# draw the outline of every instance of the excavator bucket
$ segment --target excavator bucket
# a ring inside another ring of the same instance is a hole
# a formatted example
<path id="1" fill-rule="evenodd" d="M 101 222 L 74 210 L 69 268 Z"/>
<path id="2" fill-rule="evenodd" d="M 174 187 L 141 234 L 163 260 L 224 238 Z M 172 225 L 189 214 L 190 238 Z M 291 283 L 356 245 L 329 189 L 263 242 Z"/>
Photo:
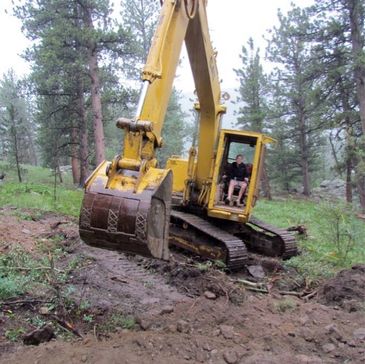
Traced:
<path id="1" fill-rule="evenodd" d="M 85 193 L 80 213 L 79 230 L 81 239 L 89 245 L 112 250 L 117 250 L 167 260 L 169 256 L 168 242 L 172 183 L 172 174 L 170 170 L 151 168 L 141 177 L 138 172 L 126 171 L 119 171 L 110 180 L 105 172 L 109 162 L 105 161 L 96 169 L 86 182 L 85 187 Z"/>

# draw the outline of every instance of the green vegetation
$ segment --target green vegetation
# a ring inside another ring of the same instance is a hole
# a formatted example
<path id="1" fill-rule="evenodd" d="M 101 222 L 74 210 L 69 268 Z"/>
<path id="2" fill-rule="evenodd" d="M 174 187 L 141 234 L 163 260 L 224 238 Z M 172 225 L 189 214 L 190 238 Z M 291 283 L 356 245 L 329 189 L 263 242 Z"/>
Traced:
<path id="1" fill-rule="evenodd" d="M 54 182 L 54 173 L 52 169 L 40 167 L 41 166 L 34 166 L 26 164 L 22 164 L 21 169 L 23 180 L 22 180 L 24 184 L 32 183 L 44 185 L 48 185 L 53 186 Z M 3 161 L 0 161 L 0 172 L 4 172 L 6 174 L 5 181 L 8 182 L 18 182 L 17 173 L 15 166 L 7 163 Z M 63 187 L 69 188 L 73 188 L 72 177 L 70 173 L 62 173 L 63 182 L 61 184 Z M 57 181 L 58 188 L 60 184 L 58 180 Z"/>
<path id="2" fill-rule="evenodd" d="M 210 270 L 214 268 L 215 269 L 222 269 L 222 270 L 226 269 L 226 264 L 221 260 L 214 260 L 216 261 L 211 261 L 199 262 L 194 265 L 202 272 L 205 272 Z"/>
<path id="3" fill-rule="evenodd" d="M 0 257 L 0 299 L 6 299 L 18 296 L 29 291 L 37 284 L 42 284 L 45 280 L 45 273 L 48 268 L 47 265 L 46 258 L 35 260 L 28 252 L 16 247 L 6 254 L 2 254 Z"/>
<path id="4" fill-rule="evenodd" d="M 278 227 L 287 227 L 300 224 L 305 225 L 308 230 L 308 238 L 300 238 L 300 246 L 302 254 L 287 261 L 288 265 L 297 268 L 302 275 L 310 277 L 326 277 L 330 276 L 339 269 L 349 267 L 354 264 L 365 261 L 365 233 L 364 222 L 356 217 L 354 213 L 344 204 L 331 204 L 319 203 L 308 200 L 290 199 L 275 201 L 260 200 L 254 210 L 255 216 Z M 10 205 L 21 208 L 34 208 L 46 211 L 54 211 L 73 216 L 78 216 L 82 197 L 82 190 L 77 190 L 72 185 L 70 176 L 66 174 L 62 186 L 57 186 L 57 198 L 55 203 L 53 197 L 53 178 L 50 170 L 38 167 L 22 166 L 22 168 L 27 170 L 23 183 L 16 182 L 16 170 L 7 171 L 6 181 L 0 185 L 0 206 Z M 21 276 L 14 281 L 3 278 L 1 285 L 1 292 L 6 297 L 17 293 L 26 283 Z M 197 266 L 202 271 L 209 269 L 213 263 L 207 265 L 202 263 Z M 28 218 L 21 211 L 17 211 L 20 217 Z M 70 264 L 78 264 L 77 261 Z M 214 264 L 219 267 L 218 263 Z"/>
<path id="5" fill-rule="evenodd" d="M 279 313 L 283 313 L 287 311 L 291 311 L 295 309 L 296 305 L 295 301 L 293 299 L 289 298 L 284 298 L 286 299 L 283 299 L 274 303 L 274 309 Z"/>
<path id="6" fill-rule="evenodd" d="M 127 329 L 131 330 L 135 328 L 136 322 L 134 317 L 129 315 L 125 315 L 121 313 L 113 313 L 100 327 L 100 331 L 103 332 L 112 332 L 117 330 L 118 328 Z"/>
<path id="7" fill-rule="evenodd" d="M 332 275 L 336 271 L 342 268 L 350 267 L 354 264 L 365 261 L 365 233 L 364 222 L 357 217 L 343 205 L 320 203 L 308 200 L 289 199 L 285 201 L 272 201 L 260 200 L 255 208 L 254 214 L 259 218 L 272 224 L 279 227 L 287 227 L 302 224 L 306 226 L 308 230 L 308 237 L 300 239 L 299 244 L 302 254 L 287 261 L 287 265 L 297 268 L 299 272 L 308 277 L 327 277 Z M 336 242 L 336 231 L 337 233 L 336 220 L 338 223 L 338 231 L 340 231 L 340 240 Z"/>
<path id="8" fill-rule="evenodd" d="M 17 182 L 16 171 L 10 168 L 5 164 L 0 162 L 0 170 L 6 173 L 5 181 L 0 186 L 0 207 L 8 205 L 20 208 L 33 208 L 48 211 L 54 211 L 73 216 L 78 216 L 82 198 L 82 190 L 75 188 L 72 184 L 71 174 L 63 174 L 64 180 L 61 185 L 58 181 L 56 189 L 56 201 L 54 198 L 54 177 L 51 170 L 44 168 L 25 165 L 21 165 L 24 172 L 24 183 Z"/>
<path id="9" fill-rule="evenodd" d="M 16 329 L 11 329 L 6 331 L 5 334 L 5 336 L 8 340 L 13 342 L 18 341 L 21 336 L 25 333 L 25 330 L 22 328 L 14 328 Z"/>
<path id="10" fill-rule="evenodd" d="M 25 287 L 28 282 L 28 280 L 23 276 L 12 275 L 14 274 L 11 275 L 7 277 L 0 276 L 0 299 L 5 299 L 18 296 L 24 292 Z"/>

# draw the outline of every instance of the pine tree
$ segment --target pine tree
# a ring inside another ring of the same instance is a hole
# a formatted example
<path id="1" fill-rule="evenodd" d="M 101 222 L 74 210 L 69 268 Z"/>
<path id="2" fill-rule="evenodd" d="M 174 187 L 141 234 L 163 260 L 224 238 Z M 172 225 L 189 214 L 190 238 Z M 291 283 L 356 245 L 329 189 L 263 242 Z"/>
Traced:
<path id="1" fill-rule="evenodd" d="M 322 142 L 320 132 L 322 126 L 319 119 L 319 109 L 323 96 L 320 91 L 318 80 L 319 70 L 312 48 L 311 40 L 306 36 L 312 30 L 308 10 L 293 6 L 286 16 L 279 12 L 279 27 L 273 29 L 267 50 L 267 58 L 276 65 L 272 75 L 274 86 L 273 102 L 270 108 L 276 112 L 274 116 L 279 116 L 287 124 L 283 142 L 289 150 L 294 150 L 292 164 L 296 165 L 297 174 L 301 176 L 304 195 L 309 196 L 311 183 L 310 176 L 312 171 L 316 169 L 317 151 Z"/>
<path id="2" fill-rule="evenodd" d="M 133 44 L 130 57 L 123 62 L 123 70 L 125 74 L 133 79 L 139 79 L 143 67 L 148 55 L 154 33 L 157 26 L 159 11 L 159 3 L 153 0 L 126 0 L 122 2 L 123 8 L 123 26 L 133 40 Z M 184 144 L 191 130 L 191 126 L 184 120 L 186 116 L 179 103 L 180 95 L 179 91 L 173 88 L 170 98 L 170 100 L 166 114 L 162 131 L 162 137 L 164 141 L 162 148 L 158 151 L 157 156 L 160 167 L 164 166 L 169 156 L 174 155 L 182 155 L 184 148 Z"/>
<path id="3" fill-rule="evenodd" d="M 26 0 L 23 6 L 16 7 L 15 12 L 18 17 L 23 20 L 23 26 L 28 38 L 38 41 L 35 46 L 27 51 L 26 55 L 28 60 L 34 63 L 32 76 L 37 93 L 41 99 L 39 103 L 42 107 L 47 106 L 43 113 L 52 115 L 56 112 L 65 118 L 57 118 L 62 125 L 62 130 L 65 137 L 65 142 L 61 144 L 62 151 L 58 151 L 60 156 L 71 156 L 71 161 L 75 183 L 83 183 L 88 173 L 88 165 L 92 162 L 98 163 L 104 159 L 104 134 L 102 98 L 103 94 L 102 72 L 116 72 L 116 62 L 114 56 L 124 54 L 128 40 L 122 28 L 116 30 L 112 29 L 110 16 L 111 6 L 108 0 L 55 0 L 49 1 L 41 0 L 36 4 L 31 0 Z M 89 152 L 94 147 L 95 153 L 94 160 Z M 93 140 L 88 137 L 90 128 L 94 136 Z M 99 67 L 100 57 L 103 57 L 103 68 Z M 94 127 L 88 126 L 90 118 Z M 53 156 L 49 156 L 48 160 L 53 160 Z M 55 110 L 48 110 L 51 105 Z M 115 67 L 108 67 L 113 63 Z M 44 128 L 49 127 L 45 123 Z"/>
<path id="4" fill-rule="evenodd" d="M 184 149 L 184 143 L 191 130 L 190 125 L 184 122 L 186 115 L 183 111 L 179 102 L 180 95 L 176 89 L 174 88 L 171 95 L 165 118 L 164 126 L 162 132 L 162 136 L 164 143 L 161 149 L 158 151 L 157 156 L 160 166 L 164 167 L 168 158 L 173 155 L 181 156 Z"/>
<path id="5" fill-rule="evenodd" d="M 139 79 L 141 71 L 146 61 L 151 44 L 152 38 L 157 24 L 159 12 L 159 5 L 158 1 L 152 0 L 122 0 L 122 10 L 123 26 L 133 41 L 132 42 L 131 55 L 124 60 L 123 69 L 127 77 L 134 79 Z"/>
<path id="6" fill-rule="evenodd" d="M 24 84 L 16 78 L 14 71 L 10 69 L 0 82 L 0 137 L 2 141 L 2 152 L 10 163 L 15 163 L 19 182 L 22 182 L 22 172 L 21 163 L 34 163 L 36 159 L 32 134 L 34 127 L 25 95 L 24 94 Z"/>
<path id="7" fill-rule="evenodd" d="M 356 185 L 362 208 L 365 212 L 365 143 L 362 139 L 364 134 L 365 86 L 365 68 L 363 60 L 365 56 L 364 49 L 365 40 L 364 19 L 364 6 L 361 1 L 353 0 L 326 0 L 317 2 L 313 8 L 313 12 L 316 19 L 316 34 L 317 49 L 326 81 L 325 89 L 329 90 L 329 96 L 326 103 L 326 118 L 331 119 L 332 136 L 331 145 L 337 142 L 343 150 L 342 155 L 334 155 L 338 173 L 346 173 L 346 202 L 352 202 L 353 188 L 353 180 Z M 335 154 L 335 148 L 331 147 Z M 356 84 L 354 88 L 354 79 Z"/>
<path id="8" fill-rule="evenodd" d="M 241 68 L 234 70 L 240 82 L 240 88 L 238 89 L 239 95 L 237 101 L 241 106 L 237 113 L 237 126 L 242 128 L 263 133 L 265 128 L 265 121 L 267 114 L 267 109 L 266 98 L 268 95 L 268 87 L 267 76 L 264 74 L 260 58 L 260 50 L 255 48 L 254 43 L 251 37 L 247 43 L 247 48 L 243 45 L 240 57 L 242 63 Z M 262 177 L 262 185 L 265 197 L 271 200 L 271 194 L 269 181 L 266 167 L 264 165 Z"/>

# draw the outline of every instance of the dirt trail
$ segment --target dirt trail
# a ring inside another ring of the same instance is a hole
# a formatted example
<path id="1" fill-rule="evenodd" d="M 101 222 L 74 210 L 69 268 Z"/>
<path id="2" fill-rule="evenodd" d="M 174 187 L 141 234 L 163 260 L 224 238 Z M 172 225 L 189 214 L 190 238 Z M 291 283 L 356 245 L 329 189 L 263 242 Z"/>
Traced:
<path id="1" fill-rule="evenodd" d="M 157 307 L 174 304 L 183 301 L 188 298 L 178 293 L 176 288 L 168 285 L 161 276 L 157 276 L 139 266 L 136 261 L 130 260 L 125 255 L 109 251 L 105 251 L 95 248 L 87 247 L 82 244 L 77 249 L 77 254 L 82 254 L 89 262 L 86 266 L 82 267 L 68 282 L 74 286 L 77 292 L 81 293 L 84 300 L 87 300 L 93 307 L 103 310 L 111 310 L 118 307 L 123 309 L 124 314 L 136 314 Z"/>
<path id="2" fill-rule="evenodd" d="M 24 348 L 9 357 L 4 359 L 4 363 L 119 363 L 138 363 L 145 362 L 168 363 L 203 362 L 220 363 L 279 363 L 284 360 L 288 363 L 364 363 L 364 341 L 353 336 L 364 318 L 362 313 L 352 314 L 346 313 L 317 304 L 296 302 L 289 310 L 281 313 L 280 301 L 269 297 L 248 296 L 245 304 L 240 306 L 228 304 L 223 297 L 213 302 L 201 297 L 192 302 L 179 303 L 174 308 L 174 312 L 166 314 L 145 312 L 144 319 L 149 321 L 146 331 L 131 331 L 125 330 L 113 335 L 106 340 L 98 341 L 91 335 L 81 341 L 69 343 L 58 341 L 31 348 Z"/>
<path id="3" fill-rule="evenodd" d="M 5 253 L 16 240 L 33 254 L 40 254 L 37 244 L 54 244 L 55 240 L 63 247 L 64 253 L 57 263 L 58 269 L 64 269 L 74 262 L 73 268 L 64 284 L 73 288 L 72 297 L 76 303 L 83 300 L 88 302 L 87 313 L 93 317 L 93 323 L 89 325 L 75 319 L 74 323 L 84 338 L 80 339 L 72 337 L 70 342 L 58 338 L 50 342 L 34 347 L 17 344 L 0 346 L 0 363 L 220 363 L 255 363 L 259 364 L 278 363 L 365 363 L 365 323 L 363 302 L 361 296 L 346 297 L 356 303 L 349 311 L 347 304 L 341 305 L 325 294 L 307 301 L 291 296 L 280 295 L 275 291 L 269 295 L 251 292 L 232 282 L 232 278 L 219 271 L 198 269 L 194 263 L 175 252 L 173 262 L 163 263 L 153 260 L 130 257 L 114 252 L 88 247 L 79 241 L 75 220 L 54 214 L 42 214 L 26 211 L 2 210 L 0 216 L 1 235 L 0 247 Z M 100 329 L 114 313 L 134 316 L 137 324 L 129 329 L 113 327 L 114 333 L 106 333 Z M 342 273 L 328 284 L 345 287 L 351 280 L 344 280 L 346 273 Z M 32 315 L 42 308 L 38 305 L 13 308 L 23 314 L 27 309 Z M 364 274 L 356 275 L 357 285 L 364 282 Z M 6 327 L 8 323 L 5 313 L 0 319 Z M 9 306 L 1 305 L 0 313 L 9 310 Z M 323 285 L 320 292 L 332 292 Z M 0 344 L 5 342 L 5 337 L 0 338 Z M 0 334 L 5 334 L 0 327 Z"/>

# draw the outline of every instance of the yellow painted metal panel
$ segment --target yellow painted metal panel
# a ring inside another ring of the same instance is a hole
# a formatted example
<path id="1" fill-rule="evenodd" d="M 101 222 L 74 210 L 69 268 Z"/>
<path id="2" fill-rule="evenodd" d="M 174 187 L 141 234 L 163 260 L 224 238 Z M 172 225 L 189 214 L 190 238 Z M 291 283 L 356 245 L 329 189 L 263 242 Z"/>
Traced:
<path id="1" fill-rule="evenodd" d="M 173 174 L 173 192 L 183 192 L 185 187 L 185 180 L 187 179 L 188 175 L 188 160 L 179 158 L 169 158 L 166 164 L 166 168 L 171 170 Z"/>

